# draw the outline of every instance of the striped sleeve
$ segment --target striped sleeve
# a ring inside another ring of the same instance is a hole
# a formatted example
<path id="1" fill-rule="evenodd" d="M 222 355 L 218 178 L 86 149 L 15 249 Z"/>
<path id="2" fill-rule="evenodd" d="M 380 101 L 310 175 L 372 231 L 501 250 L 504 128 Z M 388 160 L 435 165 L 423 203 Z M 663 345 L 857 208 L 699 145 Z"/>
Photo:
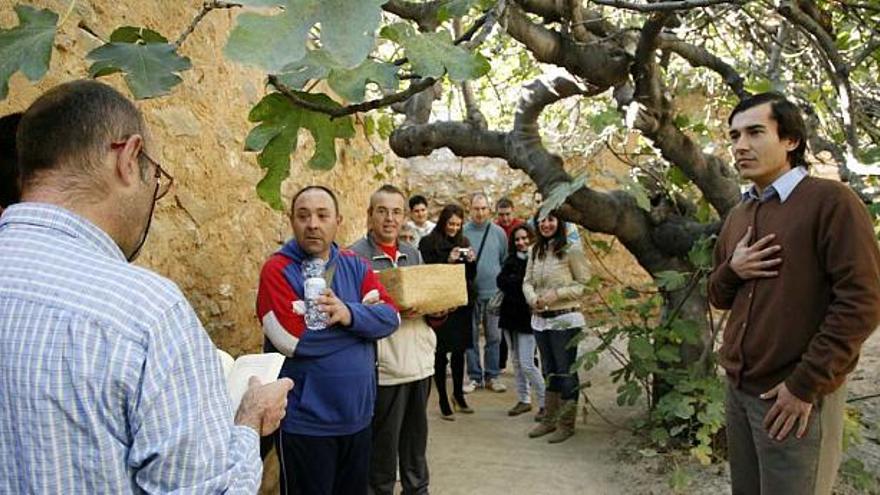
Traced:
<path id="1" fill-rule="evenodd" d="M 306 330 L 304 319 L 293 310 L 293 303 L 300 298 L 293 290 L 283 273 L 284 269 L 290 262 L 286 257 L 276 254 L 269 258 L 261 271 L 257 300 L 257 315 L 261 323 L 265 335 L 278 351 L 289 357 L 293 355 L 299 342 Z"/>

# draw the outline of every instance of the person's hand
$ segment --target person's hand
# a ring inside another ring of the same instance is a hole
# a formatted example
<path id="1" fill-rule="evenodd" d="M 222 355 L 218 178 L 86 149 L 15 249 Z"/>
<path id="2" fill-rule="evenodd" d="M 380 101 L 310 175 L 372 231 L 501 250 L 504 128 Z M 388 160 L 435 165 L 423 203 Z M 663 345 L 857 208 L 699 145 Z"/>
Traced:
<path id="1" fill-rule="evenodd" d="M 791 393 L 787 388 L 784 381 L 759 396 L 763 399 L 771 399 L 775 397 L 776 401 L 764 418 L 763 425 L 770 437 L 780 441 L 784 440 L 797 423 L 796 438 L 802 438 L 807 431 L 809 418 L 812 407 L 811 403 L 803 401 Z"/>
<path id="2" fill-rule="evenodd" d="M 547 304 L 541 295 L 536 300 L 533 306 L 533 309 L 540 312 L 545 310 L 547 306 Z"/>
<path id="3" fill-rule="evenodd" d="M 548 306 L 551 305 L 559 299 L 558 292 L 554 289 L 550 289 L 545 292 L 540 299 L 543 301 L 544 305 Z"/>
<path id="4" fill-rule="evenodd" d="M 782 263 L 782 258 L 777 255 L 782 248 L 778 245 L 768 245 L 775 238 L 775 234 L 768 234 L 750 246 L 748 242 L 751 236 L 752 229 L 750 225 L 745 234 L 736 245 L 730 261 L 730 267 L 740 278 L 746 280 L 756 278 L 768 278 L 777 276 L 779 272 L 771 269 Z M 769 258 L 774 255 L 777 257 Z"/>
<path id="5" fill-rule="evenodd" d="M 470 262 L 474 262 L 476 258 L 476 253 L 473 248 L 465 248 L 467 253 L 467 261 Z"/>
<path id="6" fill-rule="evenodd" d="M 293 388 L 293 382 L 288 378 L 283 378 L 267 384 L 263 385 L 257 377 L 252 376 L 249 381 L 249 387 L 243 396 L 235 417 L 234 424 L 252 427 L 259 435 L 264 436 L 271 434 L 278 428 L 286 412 L 288 392 Z"/>
<path id="7" fill-rule="evenodd" d="M 450 251 L 450 253 L 448 259 L 448 263 L 456 263 L 459 259 L 462 248 L 457 247 L 453 247 Z"/>
<path id="8" fill-rule="evenodd" d="M 449 314 L 452 310 L 450 309 L 445 309 L 447 310 L 442 310 L 438 312 L 425 315 L 426 316 L 430 318 L 436 319 L 441 318 Z"/>
<path id="9" fill-rule="evenodd" d="M 413 309 L 402 309 L 399 311 L 401 318 L 406 319 L 412 319 L 421 316 L 421 315 L 417 310 Z"/>
<path id="10" fill-rule="evenodd" d="M 352 316 L 348 306 L 335 295 L 331 289 L 324 289 L 321 294 L 317 299 L 318 306 L 318 310 L 326 314 L 328 319 L 327 323 L 327 327 L 339 324 L 343 326 L 350 326 L 352 321 Z"/>

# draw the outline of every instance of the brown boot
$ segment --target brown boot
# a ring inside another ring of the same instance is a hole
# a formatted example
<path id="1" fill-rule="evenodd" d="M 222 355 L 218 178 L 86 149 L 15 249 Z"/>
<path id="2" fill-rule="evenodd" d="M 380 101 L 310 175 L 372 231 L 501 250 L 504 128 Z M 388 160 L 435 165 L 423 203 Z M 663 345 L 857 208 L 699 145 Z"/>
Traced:
<path id="1" fill-rule="evenodd" d="M 547 391 L 545 398 L 545 415 L 539 424 L 529 431 L 528 436 L 531 438 L 537 438 L 556 431 L 556 419 L 561 400 L 559 392 L 553 392 Z"/>
<path id="2" fill-rule="evenodd" d="M 548 443 L 559 443 L 564 441 L 574 435 L 575 431 L 575 425 L 577 414 L 577 402 L 572 399 L 562 402 L 558 419 L 556 425 L 556 430 L 548 439 Z"/>

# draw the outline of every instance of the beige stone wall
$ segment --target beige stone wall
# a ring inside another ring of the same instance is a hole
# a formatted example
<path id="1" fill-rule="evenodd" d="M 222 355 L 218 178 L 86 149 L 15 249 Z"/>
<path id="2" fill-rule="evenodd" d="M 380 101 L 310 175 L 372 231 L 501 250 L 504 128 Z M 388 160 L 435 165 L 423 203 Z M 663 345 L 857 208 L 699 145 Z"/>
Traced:
<path id="1" fill-rule="evenodd" d="M 266 92 L 261 72 L 233 64 L 224 58 L 222 51 L 237 12 L 233 10 L 211 11 L 182 47 L 181 53 L 191 58 L 194 68 L 183 74 L 184 81 L 167 96 L 138 102 L 153 133 L 153 154 L 176 179 L 173 192 L 159 203 L 150 236 L 138 263 L 153 269 L 177 282 L 192 302 L 215 343 L 235 355 L 258 350 L 263 340 L 253 312 L 260 265 L 291 233 L 285 214 L 272 210 L 257 197 L 254 187 L 263 175 L 252 153 L 243 152 L 243 141 L 249 130 L 248 111 Z M 100 0 L 77 0 L 74 9 L 59 31 L 49 73 L 35 85 L 18 73 L 12 78 L 8 98 L 0 102 L 0 114 L 21 110 L 46 89 L 58 83 L 87 76 L 88 63 L 84 55 L 102 43 L 86 30 L 90 30 L 105 40 L 116 26 L 138 25 L 157 30 L 174 41 L 198 11 L 201 0 L 154 0 L 143 2 Z M 365 206 L 370 192 L 380 184 L 372 178 L 375 171 L 365 162 L 372 152 L 362 137 L 338 145 L 341 160 L 331 173 L 312 172 L 304 166 L 311 148 L 311 137 L 304 134 L 300 140 L 306 147 L 292 162 L 292 177 L 285 185 L 286 198 L 302 185 L 320 183 L 339 191 L 344 222 L 339 238 L 346 245 L 364 232 Z M 16 2 L 0 0 L 0 26 L 9 27 L 17 23 L 12 7 Z M 70 0 L 41 0 L 28 3 L 50 9 L 64 16 Z M 101 79 L 129 94 L 120 75 Z"/>

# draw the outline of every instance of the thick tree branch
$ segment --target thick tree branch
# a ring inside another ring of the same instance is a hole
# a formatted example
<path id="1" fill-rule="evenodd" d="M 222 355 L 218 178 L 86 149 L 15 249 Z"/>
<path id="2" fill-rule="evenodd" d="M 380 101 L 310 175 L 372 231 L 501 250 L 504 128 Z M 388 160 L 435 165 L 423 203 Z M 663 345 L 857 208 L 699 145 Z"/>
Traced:
<path id="1" fill-rule="evenodd" d="M 841 171 L 843 176 L 847 176 L 852 172 L 863 174 L 880 174 L 880 167 L 869 167 L 862 164 L 858 159 L 859 142 L 856 131 L 857 111 L 853 104 L 854 100 L 851 82 L 849 81 L 850 67 L 842 58 L 830 33 L 811 16 L 802 10 L 796 2 L 785 0 L 778 9 L 779 13 L 795 25 L 808 33 L 811 40 L 820 50 L 831 66 L 827 69 L 828 75 L 835 87 L 837 93 L 840 110 L 840 119 L 846 138 L 845 161 L 838 165 L 846 169 Z"/>
<path id="2" fill-rule="evenodd" d="M 634 97 L 636 102 L 641 105 L 635 124 L 660 150 L 663 157 L 680 168 L 701 191 L 706 199 L 722 217 L 736 204 L 739 198 L 737 182 L 733 170 L 719 158 L 703 153 L 697 144 L 674 124 L 671 105 L 664 93 L 656 59 L 656 50 L 661 44 L 661 31 L 669 13 L 655 14 L 645 22 L 636 53 L 636 60 L 632 66 L 633 78 L 636 84 Z M 696 65 L 712 65 L 710 54 L 688 49 L 688 44 L 667 40 L 672 50 L 677 48 L 690 56 Z M 734 82 L 734 86 L 742 84 Z"/>
<path id="3" fill-rule="evenodd" d="M 585 46 L 577 43 L 542 25 L 533 23 L 517 5 L 511 5 L 505 10 L 506 32 L 525 45 L 538 61 L 563 67 L 573 74 L 584 79 L 594 86 L 605 88 L 615 86 L 625 81 L 629 63 L 629 56 L 619 44 L 609 41 L 602 41 Z"/>
<path id="4" fill-rule="evenodd" d="M 683 0 L 663 1 L 643 4 L 621 0 L 588 0 L 594 3 L 600 5 L 645 13 L 654 12 L 672 12 L 712 6 L 722 4 L 729 4 L 740 5 L 744 4 L 747 0 Z"/>
<path id="5" fill-rule="evenodd" d="M 600 11 L 583 9 L 575 16 L 560 0 L 516 0 L 517 4 L 526 12 L 540 16 L 547 22 L 561 22 L 570 21 L 573 25 L 582 26 L 591 33 L 601 38 L 610 36 L 615 32 L 619 31 L 618 27 L 607 21 Z"/>
<path id="6" fill-rule="evenodd" d="M 435 0 L 421 3 L 403 0 L 390 0 L 382 6 L 382 9 L 404 19 L 413 21 L 417 23 L 421 31 L 426 32 L 433 32 L 439 27 L 438 12 L 441 7 L 451 0 Z"/>
<path id="7" fill-rule="evenodd" d="M 682 57 L 693 67 L 703 67 L 712 70 L 721 76 L 727 86 L 740 98 L 744 98 L 747 94 L 744 88 L 744 78 L 731 66 L 704 48 L 683 41 L 671 35 L 663 34 L 660 38 L 661 40 L 660 47 L 671 51 Z"/>

